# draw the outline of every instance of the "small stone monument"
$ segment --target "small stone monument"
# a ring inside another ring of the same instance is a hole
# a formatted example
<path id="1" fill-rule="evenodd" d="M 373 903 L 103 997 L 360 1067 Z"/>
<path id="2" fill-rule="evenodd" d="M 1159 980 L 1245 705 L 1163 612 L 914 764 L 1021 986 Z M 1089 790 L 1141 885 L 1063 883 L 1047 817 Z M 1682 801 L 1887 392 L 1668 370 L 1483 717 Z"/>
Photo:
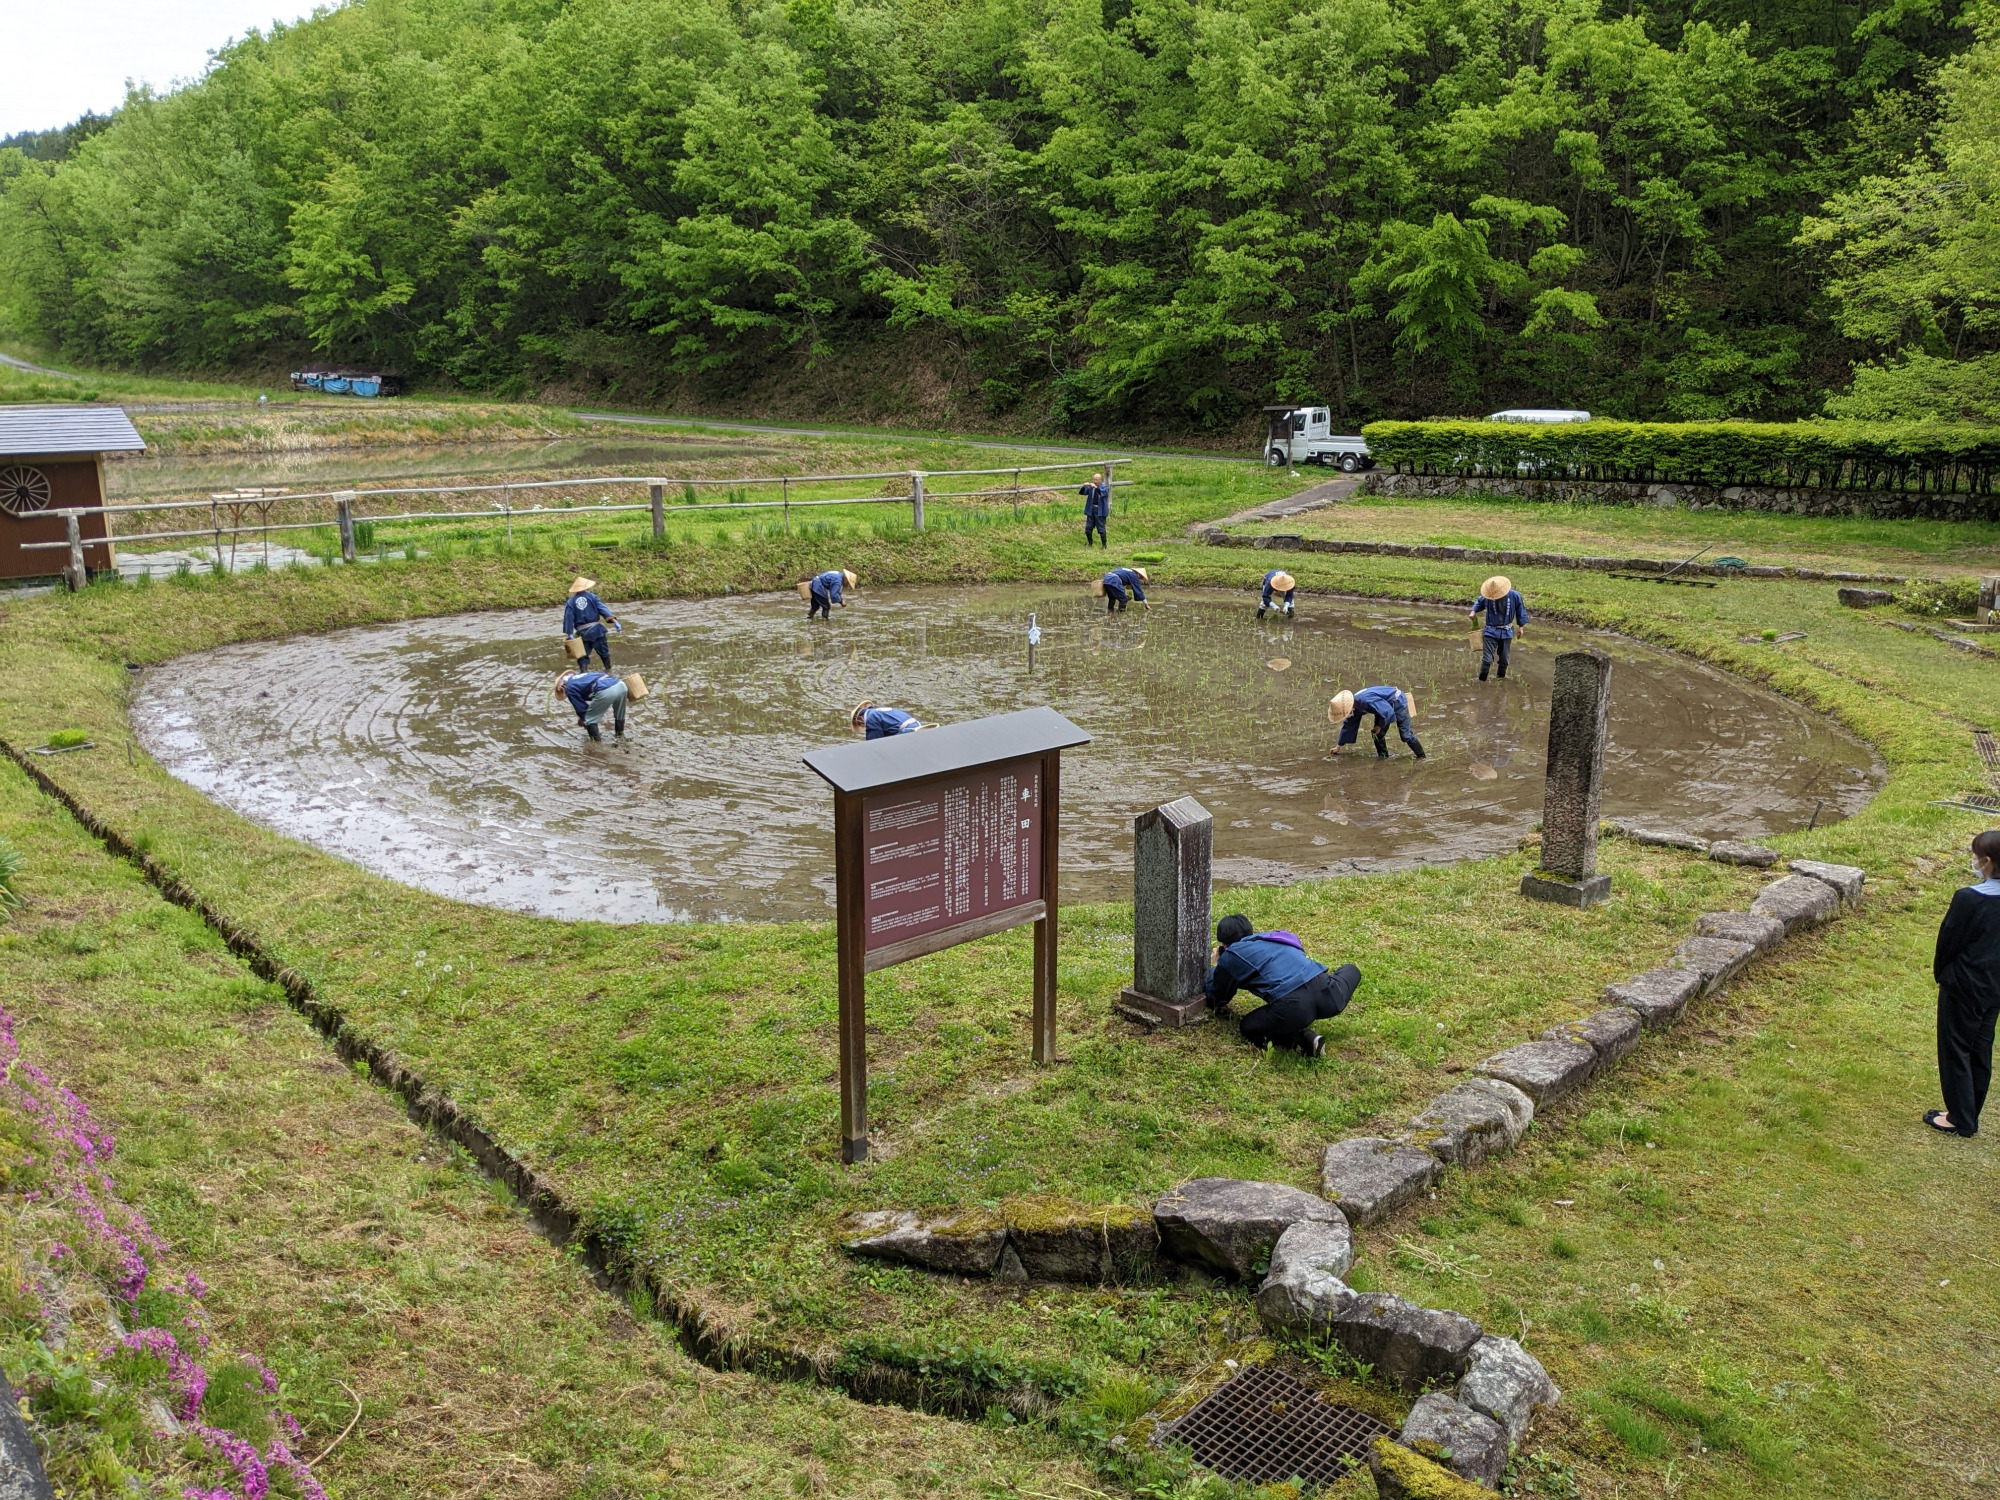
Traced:
<path id="1" fill-rule="evenodd" d="M 1521 893 L 1536 899 L 1583 907 L 1609 898 L 1610 878 L 1596 871 L 1598 824 L 1608 719 L 1611 658 L 1593 650 L 1559 654 L 1554 671 L 1540 868 L 1522 876 Z"/>
<path id="2" fill-rule="evenodd" d="M 1191 797 L 1184 797 L 1135 818 L 1134 983 L 1122 991 L 1118 1007 L 1122 1014 L 1151 1026 L 1188 1027 L 1208 1016 L 1204 985 L 1210 948 L 1211 870 L 1214 825 L 1212 815 Z"/>
<path id="3" fill-rule="evenodd" d="M 1979 580 L 1975 623 L 1982 626 L 2000 624 L 2000 619 L 1996 619 L 1996 612 L 2000 612 L 2000 575 L 1982 576 Z"/>

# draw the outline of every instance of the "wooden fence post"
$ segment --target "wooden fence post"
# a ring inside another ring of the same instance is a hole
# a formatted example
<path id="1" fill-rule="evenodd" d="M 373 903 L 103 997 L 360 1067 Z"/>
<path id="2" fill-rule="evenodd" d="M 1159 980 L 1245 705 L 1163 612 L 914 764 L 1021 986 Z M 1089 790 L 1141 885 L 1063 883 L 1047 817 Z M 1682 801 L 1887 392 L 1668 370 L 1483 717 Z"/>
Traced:
<path id="1" fill-rule="evenodd" d="M 665 536 L 664 509 L 664 486 L 657 482 L 650 485 L 649 489 L 651 509 L 652 533 L 655 541 L 663 541 Z"/>
<path id="2" fill-rule="evenodd" d="M 913 529 L 918 532 L 922 532 L 925 526 L 924 515 L 924 475 L 920 472 L 913 471 L 910 476 L 912 485 L 911 500 L 913 508 Z"/>
<path id="3" fill-rule="evenodd" d="M 344 563 L 351 564 L 356 561 L 354 524 L 352 510 L 353 493 L 347 493 L 336 496 L 336 511 L 341 557 Z"/>
<path id="4" fill-rule="evenodd" d="M 71 591 L 81 590 L 87 581 L 80 525 L 80 513 L 75 510 L 63 511 L 68 547 L 68 563 L 63 571 L 63 575 Z"/>

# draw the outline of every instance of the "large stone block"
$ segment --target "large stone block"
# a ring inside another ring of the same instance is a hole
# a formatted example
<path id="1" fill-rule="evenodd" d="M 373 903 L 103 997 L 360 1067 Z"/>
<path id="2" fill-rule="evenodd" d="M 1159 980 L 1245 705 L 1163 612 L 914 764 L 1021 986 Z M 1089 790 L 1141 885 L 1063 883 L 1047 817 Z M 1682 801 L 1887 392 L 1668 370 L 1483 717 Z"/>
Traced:
<path id="1" fill-rule="evenodd" d="M 1008 1210 L 1008 1243 L 1028 1279 L 1093 1283 L 1123 1282 L 1145 1273 L 1157 1259 L 1159 1236 L 1150 1212 L 1126 1205 L 1108 1205 L 1098 1208 L 1047 1207 L 1031 1200 Z"/>
<path id="2" fill-rule="evenodd" d="M 1529 898 L 1583 909 L 1608 900 L 1611 888 L 1609 874 L 1593 874 L 1576 880 L 1553 876 L 1542 869 L 1523 873 L 1520 886 L 1521 893 Z"/>
<path id="3" fill-rule="evenodd" d="M 1342 1217 L 1339 1208 L 1316 1195 L 1285 1184 L 1217 1178 L 1192 1179 L 1162 1197 L 1153 1209 L 1164 1252 L 1176 1259 L 1240 1279 L 1250 1277 L 1253 1267 L 1292 1225 L 1303 1222 L 1329 1223 Z"/>
<path id="4" fill-rule="evenodd" d="M 1490 1492 L 1472 1481 L 1463 1479 L 1446 1467 L 1384 1435 L 1375 1442 L 1368 1458 L 1378 1500 L 1491 1500 Z"/>
<path id="5" fill-rule="evenodd" d="M 1677 966 L 1698 972 L 1703 978 L 1703 993 L 1712 993 L 1748 965 L 1758 955 L 1759 949 L 1753 944 L 1720 937 L 1698 936 L 1684 941 L 1676 949 L 1675 961 Z"/>
<path id="6" fill-rule="evenodd" d="M 1822 881 L 1835 889 L 1844 905 L 1860 901 L 1864 891 L 1865 872 L 1862 868 L 1803 859 L 1789 861 L 1788 869 L 1794 874 Z"/>
<path id="7" fill-rule="evenodd" d="M 1372 1366 L 1376 1375 L 1406 1389 L 1420 1389 L 1434 1381 L 1457 1380 L 1469 1366 L 1471 1350 L 1484 1333 L 1477 1323 L 1461 1314 L 1417 1306 L 1390 1293 L 1355 1294 L 1331 1319 L 1329 1334 L 1353 1359 Z"/>
<path id="8" fill-rule="evenodd" d="M 1699 935 L 1752 944 L 1761 952 L 1768 952 L 1785 937 L 1784 923 L 1766 914 L 1753 912 L 1728 912 L 1724 913 L 1705 913 L 1697 918 L 1696 930 Z"/>
<path id="9" fill-rule="evenodd" d="M 1529 1096 L 1540 1107 L 1582 1085 L 1596 1070 L 1599 1059 L 1595 1048 L 1584 1042 L 1545 1039 L 1521 1044 L 1488 1057 L 1475 1067 L 1475 1074 L 1508 1082 Z"/>
<path id="10" fill-rule="evenodd" d="M 1362 1136 L 1326 1146 L 1322 1163 L 1322 1192 L 1356 1226 L 1372 1223 L 1434 1184 L 1443 1167 L 1436 1156 L 1429 1151 L 1405 1141 Z"/>
<path id="11" fill-rule="evenodd" d="M 1542 1034 L 1549 1040 L 1578 1042 L 1592 1047 L 1596 1053 L 1600 1070 L 1627 1055 L 1636 1047 L 1641 1029 L 1640 1017 L 1628 1007 L 1614 1005 L 1585 1017 L 1550 1028 Z"/>
<path id="12" fill-rule="evenodd" d="M 1490 1488 L 1496 1486 L 1508 1462 L 1508 1439 L 1497 1422 L 1438 1391 L 1422 1395 L 1411 1409 L 1399 1439 L 1406 1446 L 1449 1467 L 1460 1476 Z"/>
<path id="13" fill-rule="evenodd" d="M 1613 1004 L 1633 1010 L 1647 1029 L 1660 1029 L 1670 1025 L 1679 1017 L 1688 1002 L 1702 991 L 1704 981 L 1697 971 L 1677 968 L 1651 970 L 1607 987 L 1603 997 Z"/>
<path id="14" fill-rule="evenodd" d="M 1472 1168 L 1490 1156 L 1512 1150 L 1533 1119 L 1534 1102 L 1516 1086 L 1497 1079 L 1474 1076 L 1434 1099 L 1411 1123 L 1411 1142 L 1428 1150 L 1444 1164 Z"/>
<path id="15" fill-rule="evenodd" d="M 1561 1393 L 1539 1362 L 1513 1339 L 1487 1334 L 1471 1350 L 1467 1372 L 1454 1393 L 1459 1402 L 1495 1421 L 1511 1442 L 1519 1442 L 1526 1434 L 1536 1408 L 1556 1405 Z"/>
<path id="16" fill-rule="evenodd" d="M 1778 851 L 1770 848 L 1732 840 L 1716 841 L 1708 847 L 1708 857 L 1715 862 L 1761 868 L 1767 868 L 1776 862 L 1779 857 Z"/>
<path id="17" fill-rule="evenodd" d="M 1752 903 L 1751 912 L 1772 916 L 1783 923 L 1787 933 L 1830 920 L 1839 913 L 1841 896 L 1832 885 L 1807 875 L 1792 874 L 1786 876 L 1763 888 Z"/>
<path id="18" fill-rule="evenodd" d="M 852 1222 L 861 1235 L 846 1242 L 846 1250 L 857 1255 L 903 1263 L 938 1272 L 983 1277 L 993 1275 L 1008 1235 L 1005 1224 L 992 1215 L 976 1215 L 924 1220 L 913 1212 L 879 1212 L 857 1215 Z"/>
<path id="19" fill-rule="evenodd" d="M 1272 1333 L 1290 1333 L 1325 1337 L 1337 1312 L 1355 1295 L 1341 1279 L 1352 1265 L 1354 1253 L 1348 1222 L 1338 1218 L 1331 1222 L 1310 1221 L 1294 1224 L 1280 1236 L 1273 1250 L 1269 1272 L 1255 1298 L 1261 1322 Z"/>
<path id="20" fill-rule="evenodd" d="M 1120 1009 L 1152 1023 L 1179 1026 L 1205 1019 L 1208 1013 L 1203 991 L 1209 947 L 1213 818 L 1193 797 L 1184 797 L 1141 814 L 1135 821 L 1134 981 L 1121 997 Z"/>

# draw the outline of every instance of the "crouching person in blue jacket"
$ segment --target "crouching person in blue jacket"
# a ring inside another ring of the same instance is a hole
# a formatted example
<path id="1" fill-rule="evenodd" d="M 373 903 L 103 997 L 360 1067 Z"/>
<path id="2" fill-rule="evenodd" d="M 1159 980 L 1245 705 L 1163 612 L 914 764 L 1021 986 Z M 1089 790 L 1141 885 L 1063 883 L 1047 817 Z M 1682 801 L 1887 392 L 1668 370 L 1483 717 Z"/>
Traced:
<path id="1" fill-rule="evenodd" d="M 1265 1002 L 1241 1018 L 1242 1037 L 1254 1046 L 1283 1046 L 1314 1058 L 1324 1054 L 1324 1038 L 1310 1029 L 1314 1022 L 1338 1016 L 1345 1010 L 1361 980 L 1361 971 L 1350 962 L 1331 972 L 1305 954 L 1301 940 L 1288 931 L 1253 932 L 1248 917 L 1235 913 L 1218 922 L 1216 960 L 1207 977 L 1205 986 L 1209 1006 L 1220 1011 L 1241 988 Z"/>
<path id="2" fill-rule="evenodd" d="M 1426 753 L 1412 727 L 1413 699 L 1407 691 L 1385 685 L 1367 687 L 1358 693 L 1342 690 L 1329 701 L 1328 719 L 1341 725 L 1335 748 L 1336 752 L 1357 740 L 1362 717 L 1365 713 L 1374 717 L 1373 738 L 1377 756 L 1387 758 L 1386 734 L 1392 723 L 1418 760 L 1426 758 Z"/>
<path id="3" fill-rule="evenodd" d="M 567 699 L 591 740 L 600 742 L 602 737 L 598 726 L 608 711 L 614 715 L 614 738 L 624 735 L 628 693 L 627 686 L 621 679 L 606 672 L 565 672 L 557 681 L 557 692 Z"/>
<path id="4" fill-rule="evenodd" d="M 930 727 L 901 709 L 876 706 L 872 700 L 863 700 L 853 711 L 850 722 L 853 729 L 864 734 L 867 740 L 874 740 L 917 731 Z"/>
<path id="5" fill-rule="evenodd" d="M 809 608 L 808 615 L 809 622 L 817 615 L 823 615 L 830 621 L 833 604 L 846 605 L 844 591 L 855 587 L 858 581 L 853 571 L 843 570 L 826 570 L 808 581 Z"/>

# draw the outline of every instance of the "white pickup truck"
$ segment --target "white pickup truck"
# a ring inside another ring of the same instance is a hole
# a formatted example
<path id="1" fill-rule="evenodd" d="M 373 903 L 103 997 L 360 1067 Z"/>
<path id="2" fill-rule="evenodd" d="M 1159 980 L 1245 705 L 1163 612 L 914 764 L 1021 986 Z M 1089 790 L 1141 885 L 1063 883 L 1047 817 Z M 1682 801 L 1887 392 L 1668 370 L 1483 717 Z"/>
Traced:
<path id="1" fill-rule="evenodd" d="M 1366 444 L 1360 436 L 1332 435 L 1330 410 L 1322 406 L 1287 405 L 1262 408 L 1270 420 L 1264 458 L 1270 467 L 1314 465 L 1336 466 L 1348 474 L 1374 467 Z"/>

